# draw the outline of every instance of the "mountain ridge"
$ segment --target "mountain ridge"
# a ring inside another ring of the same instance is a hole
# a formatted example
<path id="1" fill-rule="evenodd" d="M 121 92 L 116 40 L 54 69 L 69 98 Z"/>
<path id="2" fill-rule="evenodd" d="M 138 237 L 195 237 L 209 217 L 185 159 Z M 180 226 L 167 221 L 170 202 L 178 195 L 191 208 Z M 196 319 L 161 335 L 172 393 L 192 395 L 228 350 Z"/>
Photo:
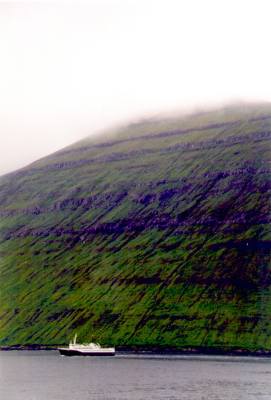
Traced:
<path id="1" fill-rule="evenodd" d="M 269 350 L 271 346 L 269 312 L 271 304 L 270 281 L 270 161 L 271 105 L 254 105 L 249 107 L 236 106 L 178 118 L 132 124 L 104 137 L 86 139 L 35 162 L 24 168 L 0 178 L 0 277 L 2 289 L 0 295 L 0 345 L 65 343 L 76 330 L 82 340 L 89 340 L 89 335 L 100 342 L 131 346 L 218 347 L 238 348 L 246 350 Z"/>

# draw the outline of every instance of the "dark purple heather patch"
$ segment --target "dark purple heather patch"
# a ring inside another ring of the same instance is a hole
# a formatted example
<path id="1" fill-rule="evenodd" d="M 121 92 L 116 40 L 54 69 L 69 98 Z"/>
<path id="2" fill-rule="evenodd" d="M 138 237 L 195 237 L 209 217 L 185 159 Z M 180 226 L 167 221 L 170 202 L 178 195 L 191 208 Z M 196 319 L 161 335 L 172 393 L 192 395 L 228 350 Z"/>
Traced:
<path id="1" fill-rule="evenodd" d="M 195 175 L 184 178 L 172 180 L 165 179 L 160 181 L 141 184 L 135 183 L 130 186 L 130 190 L 145 191 L 132 196 L 133 201 L 146 205 L 157 201 L 161 203 L 169 201 L 173 197 L 177 195 L 184 195 L 195 188 L 198 183 L 207 178 L 215 182 L 230 177 L 244 177 L 248 176 L 251 180 L 253 175 L 271 175 L 271 169 L 262 167 L 258 168 L 248 164 L 246 166 L 231 170 L 211 172 L 207 172 L 200 176 Z M 125 191 L 119 192 L 108 192 L 81 198 L 69 198 L 59 201 L 48 207 L 37 205 L 27 208 L 22 208 L 10 209 L 0 208 L 0 216 L 12 216 L 24 214 L 33 216 L 57 211 L 72 210 L 74 211 L 80 208 L 87 210 L 95 208 L 105 207 L 115 205 L 128 196 L 129 198 L 129 192 Z M 243 179 L 230 181 L 226 187 L 220 187 L 217 189 L 212 189 L 212 194 L 218 195 L 233 189 L 236 190 L 244 183 Z M 260 186 L 255 186 L 252 181 L 247 183 L 251 192 L 255 191 L 261 193 L 268 192 L 271 188 L 271 181 L 263 181 Z M 170 188 L 157 192 L 149 193 L 148 190 L 153 190 L 166 185 L 174 186 Z"/>

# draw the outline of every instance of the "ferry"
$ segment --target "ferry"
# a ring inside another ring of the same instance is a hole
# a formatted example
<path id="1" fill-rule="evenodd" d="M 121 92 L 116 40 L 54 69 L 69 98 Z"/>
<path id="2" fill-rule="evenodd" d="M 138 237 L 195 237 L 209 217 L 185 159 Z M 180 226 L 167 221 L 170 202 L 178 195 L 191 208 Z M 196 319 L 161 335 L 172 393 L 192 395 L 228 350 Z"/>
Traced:
<path id="1" fill-rule="evenodd" d="M 69 344 L 69 347 L 63 347 L 58 348 L 59 351 L 61 355 L 70 356 L 114 356 L 115 354 L 115 347 L 110 347 L 106 348 L 102 347 L 97 343 L 82 344 L 78 344 L 76 343 L 77 335 L 76 333 L 73 339 Z"/>

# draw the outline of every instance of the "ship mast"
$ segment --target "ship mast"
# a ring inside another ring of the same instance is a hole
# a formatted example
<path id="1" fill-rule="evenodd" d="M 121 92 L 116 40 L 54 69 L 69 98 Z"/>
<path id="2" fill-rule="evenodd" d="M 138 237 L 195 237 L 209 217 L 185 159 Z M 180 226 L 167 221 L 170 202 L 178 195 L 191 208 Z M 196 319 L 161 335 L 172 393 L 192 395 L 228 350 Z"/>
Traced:
<path id="1" fill-rule="evenodd" d="M 73 344 L 76 345 L 77 333 L 76 333 L 74 337 L 74 341 Z"/>

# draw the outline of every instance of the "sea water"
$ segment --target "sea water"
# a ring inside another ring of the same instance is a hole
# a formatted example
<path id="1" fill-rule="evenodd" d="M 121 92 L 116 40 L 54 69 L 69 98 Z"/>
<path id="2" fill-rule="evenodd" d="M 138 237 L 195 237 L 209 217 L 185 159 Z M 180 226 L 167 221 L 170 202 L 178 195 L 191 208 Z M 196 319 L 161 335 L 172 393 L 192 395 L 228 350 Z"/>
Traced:
<path id="1" fill-rule="evenodd" d="M 61 356 L 55 351 L 1 351 L 0 356 L 0 400 L 133 400 L 165 399 L 172 400 L 271 400 L 271 359 L 266 358 L 210 356 L 183 356 L 125 355 L 121 354 L 114 357 L 69 357 Z"/>

